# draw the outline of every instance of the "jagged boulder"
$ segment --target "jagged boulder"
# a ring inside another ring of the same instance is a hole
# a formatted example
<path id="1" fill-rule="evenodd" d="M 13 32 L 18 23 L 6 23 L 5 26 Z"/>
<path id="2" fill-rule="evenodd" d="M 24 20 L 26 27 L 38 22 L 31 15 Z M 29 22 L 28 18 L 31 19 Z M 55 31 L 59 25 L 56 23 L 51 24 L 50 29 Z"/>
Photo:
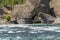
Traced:
<path id="1" fill-rule="evenodd" d="M 56 17 L 51 16 L 51 15 L 40 12 L 38 15 L 36 15 L 33 21 L 33 23 L 49 23 L 50 24 L 54 22 L 55 18 Z"/>
<path id="2" fill-rule="evenodd" d="M 32 14 L 30 13 L 34 8 L 34 6 L 27 0 L 26 1 L 24 4 L 20 5 L 15 5 L 12 11 L 12 15 L 16 18 L 17 18 L 18 23 L 20 24 L 29 23 L 31 20 Z"/>

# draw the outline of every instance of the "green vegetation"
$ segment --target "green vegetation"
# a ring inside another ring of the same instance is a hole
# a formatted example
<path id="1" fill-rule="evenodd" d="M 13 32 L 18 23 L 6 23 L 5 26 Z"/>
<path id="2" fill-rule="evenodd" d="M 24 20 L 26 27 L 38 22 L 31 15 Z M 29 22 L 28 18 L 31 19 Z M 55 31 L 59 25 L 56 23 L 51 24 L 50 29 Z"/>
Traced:
<path id="1" fill-rule="evenodd" d="M 16 4 L 23 4 L 25 0 L 0 0 L 0 7 L 8 6 L 8 5 L 12 7 Z"/>
<path id="2" fill-rule="evenodd" d="M 6 20 L 9 21 L 10 21 L 11 17 L 10 13 L 9 15 L 8 13 L 5 17 Z"/>

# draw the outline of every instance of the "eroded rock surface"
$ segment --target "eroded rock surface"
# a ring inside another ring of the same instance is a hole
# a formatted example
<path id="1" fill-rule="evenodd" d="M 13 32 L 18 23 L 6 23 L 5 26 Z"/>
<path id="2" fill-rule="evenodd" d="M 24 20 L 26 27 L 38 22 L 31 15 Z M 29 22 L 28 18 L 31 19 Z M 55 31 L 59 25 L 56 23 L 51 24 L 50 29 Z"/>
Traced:
<path id="1" fill-rule="evenodd" d="M 32 18 L 34 20 L 33 18 L 41 12 L 43 12 L 45 14 L 49 14 L 50 10 L 49 4 L 50 2 L 50 0 L 27 0 L 25 4 L 21 5 L 16 5 L 12 11 L 12 13 L 16 18 L 17 16 L 17 20 L 18 22 L 23 24 L 24 23 L 28 23 L 32 22 Z"/>
<path id="2" fill-rule="evenodd" d="M 60 1 L 59 0 L 26 0 L 26 2 L 24 4 L 21 4 L 21 5 L 15 5 L 14 8 L 12 9 L 12 13 L 11 13 L 13 17 L 12 19 L 12 21 L 11 21 L 12 23 L 15 22 L 15 20 L 13 20 L 13 18 L 16 18 L 16 22 L 20 24 L 25 24 L 25 23 L 28 24 L 29 23 L 30 24 L 30 23 L 58 23 L 58 22 L 60 23 L 59 21 L 60 21 Z M 58 20 L 59 20 L 59 21 Z M 55 21 L 55 22 L 54 22 Z M 9 23 L 9 22 L 8 23 Z"/>
<path id="3" fill-rule="evenodd" d="M 51 7 L 55 8 L 54 9 L 54 13 L 55 11 L 56 18 L 54 23 L 56 24 L 60 23 L 60 0 L 52 0 L 51 3 Z"/>
<path id="4" fill-rule="evenodd" d="M 32 16 L 32 14 L 30 13 L 34 8 L 34 6 L 27 0 L 26 1 L 26 3 L 21 5 L 15 5 L 14 9 L 12 11 L 12 15 L 17 18 L 18 23 L 24 24 L 25 23 L 29 23 L 27 22 L 28 20 L 30 24 Z"/>
<path id="5" fill-rule="evenodd" d="M 40 23 L 38 22 L 43 23 L 49 23 L 50 24 L 54 22 L 55 19 L 56 18 L 48 14 L 42 13 L 40 13 L 36 16 L 35 17 L 33 21 L 33 23 Z"/>

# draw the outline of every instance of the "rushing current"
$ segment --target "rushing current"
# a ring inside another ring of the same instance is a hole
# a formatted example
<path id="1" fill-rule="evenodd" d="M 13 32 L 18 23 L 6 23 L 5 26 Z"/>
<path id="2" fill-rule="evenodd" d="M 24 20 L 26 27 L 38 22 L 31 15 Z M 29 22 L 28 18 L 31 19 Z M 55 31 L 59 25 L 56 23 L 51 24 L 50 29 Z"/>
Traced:
<path id="1" fill-rule="evenodd" d="M 58 26 L 54 25 L 42 25 L 38 24 L 40 25 L 0 25 L 0 40 L 60 40 L 60 28 L 58 24 Z"/>

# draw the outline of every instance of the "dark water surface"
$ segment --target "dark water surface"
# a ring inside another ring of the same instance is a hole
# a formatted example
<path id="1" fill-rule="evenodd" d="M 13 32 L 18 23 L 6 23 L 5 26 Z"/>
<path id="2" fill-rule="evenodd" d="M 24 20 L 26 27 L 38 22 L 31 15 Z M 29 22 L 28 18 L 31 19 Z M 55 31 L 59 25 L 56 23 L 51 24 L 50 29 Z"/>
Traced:
<path id="1" fill-rule="evenodd" d="M 17 25 L 12 26 L 14 25 L 10 26 L 12 25 L 7 26 L 5 25 L 0 25 L 0 40 L 60 40 L 60 29 L 59 25 L 39 25 L 35 24 L 37 25 L 20 25 L 19 26 Z"/>

